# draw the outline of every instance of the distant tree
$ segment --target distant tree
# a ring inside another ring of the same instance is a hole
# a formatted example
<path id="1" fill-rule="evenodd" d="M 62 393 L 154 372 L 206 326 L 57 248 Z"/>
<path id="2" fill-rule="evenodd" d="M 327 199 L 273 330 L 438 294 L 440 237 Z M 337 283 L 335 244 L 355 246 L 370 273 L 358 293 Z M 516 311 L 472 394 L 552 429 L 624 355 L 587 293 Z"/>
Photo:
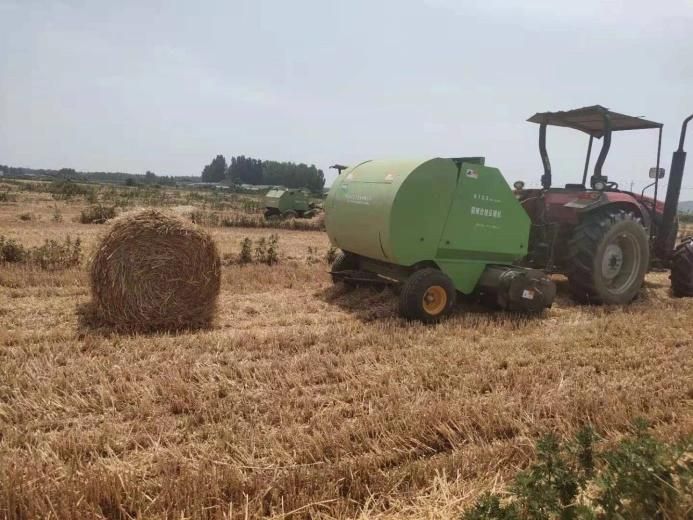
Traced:
<path id="1" fill-rule="evenodd" d="M 227 172 L 227 164 L 223 155 L 217 155 L 210 164 L 205 166 L 202 172 L 202 182 L 220 182 L 225 179 Z"/>
<path id="2" fill-rule="evenodd" d="M 145 174 L 145 182 L 150 183 L 155 183 L 157 180 L 157 176 L 154 172 L 148 171 Z"/>
<path id="3" fill-rule="evenodd" d="M 243 156 L 232 157 L 227 174 L 228 178 L 234 183 L 239 184 L 243 183 L 257 185 L 264 184 L 263 177 L 263 164 L 261 160 Z"/>
<path id="4" fill-rule="evenodd" d="M 128 186 L 133 187 L 131 186 L 136 186 L 136 182 L 134 178 L 130 177 L 125 180 L 125 185 Z"/>
<path id="5" fill-rule="evenodd" d="M 263 161 L 263 176 L 265 184 L 278 185 L 282 185 L 291 188 L 307 188 L 313 191 L 318 192 L 322 190 L 325 181 L 324 177 L 324 173 L 313 165 L 309 166 L 303 163 L 298 164 L 290 162 Z"/>
<path id="6" fill-rule="evenodd" d="M 316 192 L 322 191 L 325 182 L 324 173 L 313 165 L 309 165 L 302 163 L 298 164 L 290 162 L 266 161 L 243 156 L 231 157 L 231 159 L 227 173 L 227 178 L 234 184 L 271 185 L 281 185 L 291 188 L 307 188 Z"/>
<path id="7" fill-rule="evenodd" d="M 57 172 L 59 176 L 60 176 L 67 179 L 68 178 L 73 178 L 77 176 L 75 169 L 71 168 L 62 168 Z"/>

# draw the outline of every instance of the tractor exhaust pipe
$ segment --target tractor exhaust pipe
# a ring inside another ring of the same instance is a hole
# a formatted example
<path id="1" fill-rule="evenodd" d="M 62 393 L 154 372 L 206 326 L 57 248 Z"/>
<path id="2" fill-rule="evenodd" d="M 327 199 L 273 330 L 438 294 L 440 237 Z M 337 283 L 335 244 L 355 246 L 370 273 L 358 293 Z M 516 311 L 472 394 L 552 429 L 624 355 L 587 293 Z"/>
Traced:
<path id="1" fill-rule="evenodd" d="M 688 123 L 693 119 L 693 113 L 683 121 L 678 148 L 673 154 L 670 170 L 670 174 L 662 219 L 657 235 L 656 248 L 660 257 L 665 258 L 669 258 L 673 250 L 675 243 L 671 243 L 670 237 L 678 209 L 678 205 L 682 181 L 686 159 L 686 153 L 683 148 L 685 140 L 687 127 Z"/>

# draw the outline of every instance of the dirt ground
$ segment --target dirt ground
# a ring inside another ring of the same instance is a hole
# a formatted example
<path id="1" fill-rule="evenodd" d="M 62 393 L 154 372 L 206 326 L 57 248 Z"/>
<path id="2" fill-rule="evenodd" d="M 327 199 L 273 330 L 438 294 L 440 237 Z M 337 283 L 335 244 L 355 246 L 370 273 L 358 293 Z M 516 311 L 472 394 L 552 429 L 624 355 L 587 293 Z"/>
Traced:
<path id="1" fill-rule="evenodd" d="M 532 459 L 534 441 L 548 431 L 566 438 L 588 422 L 610 442 L 619 439 L 638 416 L 650 421 L 658 438 L 676 440 L 693 433 L 693 300 L 671 298 L 667 273 L 650 273 L 640 298 L 628 307 L 588 307 L 573 305 L 560 278 L 558 302 L 541 317 L 526 319 L 462 304 L 446 322 L 433 326 L 408 323 L 397 317 L 395 295 L 389 290 L 358 289 L 354 291 L 330 284 L 325 257 L 329 244 L 323 232 L 279 230 L 279 265 L 225 266 L 217 320 L 212 330 L 177 334 L 119 335 L 84 324 L 78 309 L 90 299 L 85 267 L 52 272 L 31 267 L 0 265 L 0 518 L 258 518 L 452 518 L 484 491 L 499 488 Z M 107 226 L 75 223 L 81 205 L 33 194 L 25 200 L 0 204 L 0 234 L 31 247 L 51 238 L 80 237 L 87 255 Z M 243 238 L 268 236 L 272 229 L 210 228 L 222 255 L 236 256 Z M 63 222 L 53 221 L 57 206 Z"/>

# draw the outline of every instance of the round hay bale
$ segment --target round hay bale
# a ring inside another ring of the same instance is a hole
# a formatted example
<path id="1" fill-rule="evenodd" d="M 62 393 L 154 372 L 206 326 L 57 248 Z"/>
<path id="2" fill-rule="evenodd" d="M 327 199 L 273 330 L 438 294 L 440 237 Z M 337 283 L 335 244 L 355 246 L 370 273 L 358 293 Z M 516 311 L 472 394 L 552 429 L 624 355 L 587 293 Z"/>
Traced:
<path id="1" fill-rule="evenodd" d="M 119 329 L 142 331 L 187 329 L 207 326 L 213 319 L 220 286 L 220 259 L 214 242 L 208 234 L 189 222 L 154 210 L 145 210 L 115 219 L 109 232 L 102 240 L 93 258 L 91 266 L 91 290 L 95 312 L 100 319 Z"/>

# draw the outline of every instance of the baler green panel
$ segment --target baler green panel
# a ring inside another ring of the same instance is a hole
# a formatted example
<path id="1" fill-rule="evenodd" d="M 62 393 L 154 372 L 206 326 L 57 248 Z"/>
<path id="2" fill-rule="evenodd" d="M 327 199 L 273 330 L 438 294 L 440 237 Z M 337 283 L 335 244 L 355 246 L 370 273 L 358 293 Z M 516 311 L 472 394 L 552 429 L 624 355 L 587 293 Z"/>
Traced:
<path id="1" fill-rule="evenodd" d="M 437 259 L 436 263 L 440 269 L 450 277 L 453 281 L 457 290 L 465 294 L 469 294 L 473 292 L 482 274 L 486 267 L 487 263 L 463 260 L 453 260 Z"/>
<path id="2" fill-rule="evenodd" d="M 393 202 L 401 184 L 413 170 L 423 163 L 419 160 L 379 161 L 367 161 L 346 170 L 335 180 L 329 192 L 325 205 L 326 212 L 325 216 L 327 233 L 333 244 L 341 249 L 379 260 L 394 263 L 400 263 L 393 255 L 389 238 L 390 232 L 390 214 Z"/>
<path id="3" fill-rule="evenodd" d="M 290 210 L 297 211 L 307 211 L 309 208 L 308 196 L 303 191 L 295 189 L 271 189 L 265 196 L 265 207 L 278 209 L 282 213 Z"/>
<path id="4" fill-rule="evenodd" d="M 438 244 L 456 188 L 457 167 L 453 161 L 446 159 L 434 159 L 421 163 L 400 181 L 391 209 L 389 225 L 383 235 L 384 242 L 390 244 L 391 256 L 388 261 L 407 266 L 426 260 L 435 259 Z"/>
<path id="5" fill-rule="evenodd" d="M 308 197 L 306 193 L 300 190 L 292 190 L 293 198 L 293 207 L 294 211 L 307 211 L 309 208 L 308 201 Z"/>
<path id="6" fill-rule="evenodd" d="M 437 258 L 449 260 L 459 259 L 487 263 L 509 263 L 527 254 L 527 248 L 530 225 L 530 220 L 526 212 L 519 203 L 498 169 L 464 162 L 461 168 L 459 183 L 452 202 L 446 225 L 439 244 Z"/>
<path id="7" fill-rule="evenodd" d="M 272 189 L 266 193 L 264 201 L 265 207 L 271 208 L 275 208 L 281 211 L 282 197 L 286 194 L 286 190 L 276 189 Z"/>

